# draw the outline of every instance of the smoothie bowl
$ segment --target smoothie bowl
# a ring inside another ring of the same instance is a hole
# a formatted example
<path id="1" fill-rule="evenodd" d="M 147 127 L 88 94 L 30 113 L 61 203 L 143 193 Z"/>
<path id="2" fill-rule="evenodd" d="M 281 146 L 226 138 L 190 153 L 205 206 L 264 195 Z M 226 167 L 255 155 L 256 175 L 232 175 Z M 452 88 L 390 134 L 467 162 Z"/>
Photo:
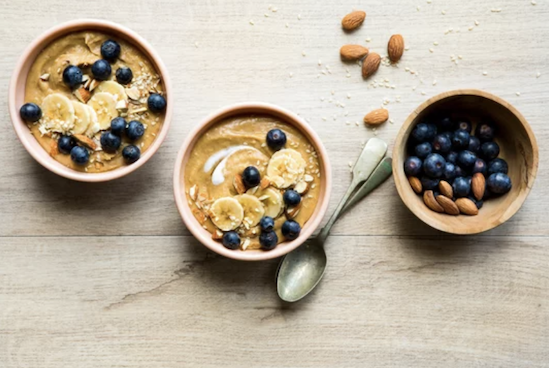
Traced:
<path id="1" fill-rule="evenodd" d="M 9 105 L 13 125 L 20 140 L 32 156 L 45 167 L 55 173 L 74 180 L 95 182 L 114 179 L 130 173 L 146 162 L 160 146 L 168 131 L 172 110 L 170 86 L 166 70 L 160 59 L 146 41 L 128 29 L 110 22 L 95 20 L 79 20 L 63 24 L 48 31 L 29 46 L 21 57 L 10 82 Z"/>
<path id="2" fill-rule="evenodd" d="M 177 206 L 187 227 L 199 241 L 212 250 L 230 258 L 245 260 L 261 260 L 279 257 L 301 245 L 319 225 L 327 209 L 331 186 L 331 171 L 326 152 L 319 138 L 301 118 L 279 107 L 262 103 L 246 103 L 225 108 L 205 119 L 185 141 L 178 155 L 174 173 L 174 189 Z"/>

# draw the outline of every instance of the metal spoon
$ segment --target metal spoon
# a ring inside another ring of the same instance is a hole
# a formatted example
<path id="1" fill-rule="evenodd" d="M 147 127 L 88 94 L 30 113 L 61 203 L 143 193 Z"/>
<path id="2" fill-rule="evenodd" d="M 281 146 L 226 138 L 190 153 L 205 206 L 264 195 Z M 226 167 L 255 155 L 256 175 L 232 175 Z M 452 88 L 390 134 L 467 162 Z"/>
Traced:
<path id="1" fill-rule="evenodd" d="M 326 268 L 327 260 L 323 245 L 331 229 L 348 199 L 359 185 L 367 180 L 387 151 L 387 144 L 379 138 L 372 138 L 367 143 L 352 170 L 353 179 L 346 193 L 328 222 L 316 237 L 309 240 L 298 248 L 287 255 L 282 259 L 277 272 L 277 289 L 279 297 L 288 302 L 294 302 L 301 299 L 314 289 L 321 279 Z"/>

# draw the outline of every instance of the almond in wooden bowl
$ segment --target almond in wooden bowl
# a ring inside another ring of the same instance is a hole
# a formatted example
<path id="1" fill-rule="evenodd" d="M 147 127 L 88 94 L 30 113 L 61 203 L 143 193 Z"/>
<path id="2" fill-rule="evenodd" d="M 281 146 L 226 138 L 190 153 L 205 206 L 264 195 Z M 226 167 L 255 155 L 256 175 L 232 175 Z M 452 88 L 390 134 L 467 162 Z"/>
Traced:
<path id="1" fill-rule="evenodd" d="M 480 90 L 456 90 L 440 94 L 426 101 L 413 111 L 402 126 L 396 139 L 393 154 L 393 174 L 398 193 L 406 206 L 422 221 L 438 230 L 455 234 L 476 234 L 495 228 L 511 218 L 520 208 L 526 199 L 533 185 L 537 172 L 539 160 L 538 146 L 530 126 L 523 116 L 512 105 L 498 97 Z M 508 174 L 513 184 L 512 188 L 507 194 L 487 200 L 475 216 L 460 215 L 455 217 L 444 213 L 438 213 L 426 207 L 423 197 L 415 193 L 404 171 L 404 162 L 408 154 L 408 143 L 413 128 L 427 118 L 431 121 L 456 114 L 470 120 L 475 128 L 478 123 L 488 121 L 494 122 L 498 132 L 495 140 L 500 146 L 500 157 L 506 160 L 509 167 Z"/>

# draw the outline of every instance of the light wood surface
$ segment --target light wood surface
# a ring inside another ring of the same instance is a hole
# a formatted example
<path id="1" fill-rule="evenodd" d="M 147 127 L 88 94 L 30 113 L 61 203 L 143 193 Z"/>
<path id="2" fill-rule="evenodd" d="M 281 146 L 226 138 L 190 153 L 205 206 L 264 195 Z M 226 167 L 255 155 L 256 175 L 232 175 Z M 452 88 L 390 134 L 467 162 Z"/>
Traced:
<path id="1" fill-rule="evenodd" d="M 171 132 L 159 152 L 140 171 L 115 182 L 97 185 L 72 182 L 55 176 L 34 162 L 14 136 L 5 103 L 0 105 L 0 169 L 0 367 L 308 367 L 549 367 L 549 229 L 547 225 L 549 116 L 549 71 L 547 67 L 549 2 L 540 0 L 533 6 L 529 0 L 450 1 L 289 1 L 123 1 L 69 2 L 58 0 L 0 0 L 0 100 L 6 101 L 9 76 L 21 52 L 40 32 L 63 21 L 85 17 L 110 19 L 132 28 L 156 48 L 169 69 L 175 88 L 175 112 Z M 327 245 L 329 264 L 325 280 L 311 296 L 295 305 L 282 304 L 275 295 L 274 274 L 277 262 L 241 263 L 214 256 L 189 235 L 177 213 L 172 194 L 172 167 L 178 148 L 193 125 L 214 110 L 231 103 L 254 100 L 276 103 L 305 117 L 324 141 L 333 164 L 334 184 L 330 210 L 334 209 L 350 180 L 348 163 L 357 157 L 361 144 L 375 133 L 354 123 L 386 100 L 392 121 L 375 132 L 391 145 L 401 124 L 420 103 L 437 93 L 458 88 L 481 88 L 511 102 L 530 123 L 540 146 L 540 164 L 535 186 L 521 210 L 507 223 L 480 236 L 462 237 L 442 235 L 419 221 L 402 205 L 391 179 L 343 217 L 335 227 Z M 373 78 L 396 88 L 373 87 L 362 79 L 359 66 L 339 61 L 339 48 L 345 43 L 359 43 L 385 56 L 386 43 L 392 33 L 402 33 L 408 48 L 397 68 L 382 66 Z M 340 30 L 340 18 L 355 7 L 368 12 L 365 23 L 357 32 L 346 34 Z"/>

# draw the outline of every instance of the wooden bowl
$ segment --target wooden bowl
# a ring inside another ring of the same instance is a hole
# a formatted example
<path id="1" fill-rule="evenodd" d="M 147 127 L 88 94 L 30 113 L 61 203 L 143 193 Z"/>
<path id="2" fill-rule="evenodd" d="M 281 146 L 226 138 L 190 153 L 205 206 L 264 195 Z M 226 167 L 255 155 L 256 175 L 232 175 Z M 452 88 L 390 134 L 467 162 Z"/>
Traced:
<path id="1" fill-rule="evenodd" d="M 476 234 L 495 228 L 509 219 L 518 211 L 532 188 L 538 168 L 539 156 L 537 143 L 530 126 L 523 116 L 509 103 L 494 95 L 478 90 L 456 90 L 440 94 L 424 102 L 409 116 L 401 128 L 395 142 L 393 154 L 393 173 L 397 190 L 405 205 L 421 220 L 435 229 L 454 234 Z M 407 157 L 407 143 L 414 126 L 428 117 L 440 115 L 468 117 L 473 123 L 473 128 L 479 121 L 490 119 L 499 127 L 495 140 L 500 146 L 500 156 L 509 163 L 509 173 L 513 186 L 510 192 L 505 195 L 485 201 L 483 207 L 476 216 L 461 215 L 457 216 L 437 213 L 426 207 L 421 196 L 413 191 L 404 172 L 404 162 Z"/>

